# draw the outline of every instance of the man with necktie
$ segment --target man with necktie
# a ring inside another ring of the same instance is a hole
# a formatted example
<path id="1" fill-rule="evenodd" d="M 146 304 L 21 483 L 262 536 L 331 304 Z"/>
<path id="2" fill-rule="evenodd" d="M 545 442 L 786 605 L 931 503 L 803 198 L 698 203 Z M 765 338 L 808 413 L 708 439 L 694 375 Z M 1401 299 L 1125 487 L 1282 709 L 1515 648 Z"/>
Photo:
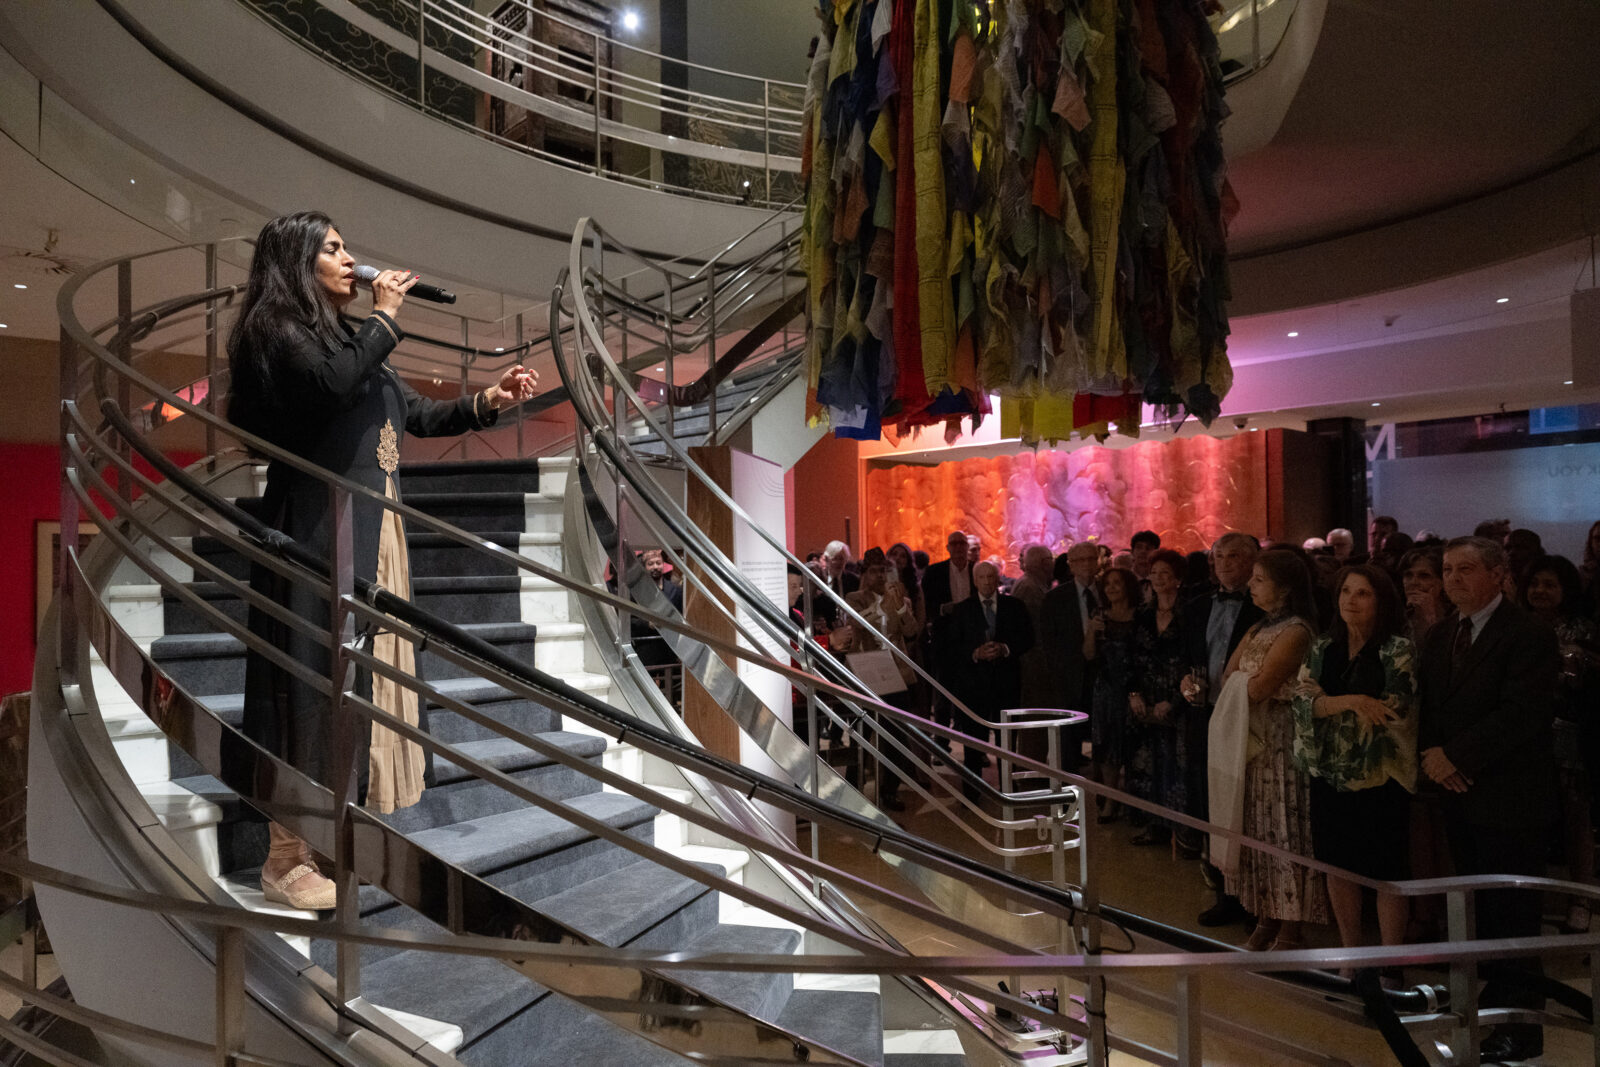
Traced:
<path id="1" fill-rule="evenodd" d="M 1502 545 L 1486 538 L 1464 537 L 1449 541 L 1444 550 L 1443 582 L 1456 613 L 1429 630 L 1419 660 L 1419 745 L 1423 775 L 1444 791 L 1446 835 L 1457 875 L 1544 875 L 1557 803 L 1552 721 L 1562 663 L 1554 631 L 1501 594 L 1508 563 Z M 1541 894 L 1523 890 L 1500 890 L 1476 894 L 1477 938 L 1537 937 L 1541 932 Z M 1479 970 L 1486 980 L 1480 1001 L 1483 1007 L 1543 1008 L 1545 996 L 1515 974 L 1543 976 L 1539 959 L 1533 957 L 1484 963 Z M 1498 1025 L 1480 1046 L 1485 1063 L 1530 1059 L 1543 1053 L 1542 1029 L 1535 1024 L 1515 1023 Z"/>
<path id="2" fill-rule="evenodd" d="M 1218 584 L 1215 590 L 1195 596 L 1183 605 L 1183 631 L 1191 672 L 1180 687 L 1181 701 L 1174 710 L 1188 732 L 1189 814 L 1199 818 L 1208 818 L 1208 724 L 1226 664 L 1245 634 L 1264 614 L 1249 598 L 1247 587 L 1260 546 L 1253 536 L 1239 532 L 1227 532 L 1213 543 L 1210 562 Z M 1220 871 L 1207 863 L 1206 881 L 1216 892 L 1216 903 L 1198 916 L 1199 924 L 1209 927 L 1245 921 L 1249 916 L 1236 897 L 1225 892 Z M 1180 832 L 1180 842 L 1189 836 Z"/>
<path id="3" fill-rule="evenodd" d="M 1020 707 L 1021 686 L 1021 658 L 1034 644 L 1034 633 L 1026 608 L 1013 597 L 1000 592 L 1000 574 L 995 565 L 986 561 L 976 565 L 972 572 L 974 596 L 957 604 L 952 613 L 949 640 L 950 667 L 957 680 L 954 691 L 973 713 L 988 721 L 998 721 L 1000 709 Z M 956 726 L 973 738 L 989 740 L 989 728 L 965 715 L 958 715 Z M 988 761 L 985 753 L 968 746 L 964 756 L 964 764 L 980 776 Z M 964 788 L 970 799 L 978 799 L 978 791 L 969 785 Z"/>
<path id="4" fill-rule="evenodd" d="M 1081 541 L 1069 548 L 1066 556 L 1072 577 L 1047 593 L 1041 609 L 1040 644 L 1050 667 L 1050 678 L 1054 686 L 1041 706 L 1088 712 L 1092 704 L 1093 663 L 1084 656 L 1084 637 L 1089 620 L 1101 605 L 1097 584 L 1100 553 L 1095 542 Z M 1062 761 L 1063 769 L 1074 770 L 1083 764 L 1082 745 L 1087 736 L 1087 725 L 1063 730 Z"/>
<path id="5" fill-rule="evenodd" d="M 923 575 L 922 586 L 928 632 L 928 650 L 927 661 L 935 678 L 946 688 L 954 689 L 955 679 L 949 669 L 948 636 L 951 618 L 956 606 L 970 597 L 973 591 L 972 570 L 975 559 L 970 553 L 971 542 L 966 531 L 954 530 L 947 537 L 948 558 L 928 567 Z M 933 703 L 935 720 L 942 725 L 952 725 L 951 709 L 948 701 L 936 693 Z"/>

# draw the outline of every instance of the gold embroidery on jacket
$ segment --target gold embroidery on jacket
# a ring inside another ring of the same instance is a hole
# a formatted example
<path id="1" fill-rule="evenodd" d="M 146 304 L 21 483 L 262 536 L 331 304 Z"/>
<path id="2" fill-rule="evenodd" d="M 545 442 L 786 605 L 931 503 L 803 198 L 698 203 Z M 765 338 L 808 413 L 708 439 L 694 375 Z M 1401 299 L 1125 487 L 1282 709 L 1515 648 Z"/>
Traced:
<path id="1" fill-rule="evenodd" d="M 381 430 L 377 450 L 377 457 L 379 465 L 386 473 L 392 475 L 397 471 L 399 462 L 398 437 L 391 420 L 386 420 L 385 426 Z"/>

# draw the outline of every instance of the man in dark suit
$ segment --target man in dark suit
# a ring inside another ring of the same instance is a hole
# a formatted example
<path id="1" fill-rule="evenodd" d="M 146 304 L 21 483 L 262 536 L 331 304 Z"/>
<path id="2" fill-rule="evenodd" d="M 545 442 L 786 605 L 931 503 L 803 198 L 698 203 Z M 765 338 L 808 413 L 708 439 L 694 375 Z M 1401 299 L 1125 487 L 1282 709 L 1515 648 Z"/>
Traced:
<path id="1" fill-rule="evenodd" d="M 956 605 L 952 613 L 948 637 L 950 671 L 958 680 L 952 691 L 977 715 L 989 721 L 998 721 L 1000 709 L 1020 707 L 1021 681 L 1021 657 L 1034 645 L 1034 635 L 1026 608 L 1016 599 L 999 591 L 1000 575 L 993 563 L 981 562 L 972 569 L 974 595 Z M 971 737 L 988 741 L 989 728 L 962 714 L 956 725 Z M 964 756 L 964 765 L 980 775 L 988 760 L 984 753 L 968 746 Z M 968 798 L 977 799 L 977 789 L 967 786 Z"/>
<path id="2" fill-rule="evenodd" d="M 1217 589 L 1192 598 L 1182 606 L 1182 627 L 1191 673 L 1180 690 L 1182 698 L 1175 711 L 1187 730 L 1189 761 L 1189 814 L 1199 818 L 1209 817 L 1207 761 L 1208 726 L 1215 699 L 1220 690 L 1224 668 L 1245 634 L 1264 614 L 1250 599 L 1247 588 L 1259 547 L 1256 538 L 1241 532 L 1228 532 L 1215 541 L 1211 550 L 1211 564 L 1217 580 Z M 1207 863 L 1206 881 L 1216 892 L 1216 902 L 1197 918 L 1202 926 L 1221 926 L 1246 920 L 1249 916 L 1236 897 L 1225 892 L 1221 872 Z M 1180 843 L 1189 838 L 1187 832 L 1179 833 Z"/>
<path id="3" fill-rule="evenodd" d="M 822 561 L 825 571 L 825 580 L 830 590 L 842 601 L 860 588 L 859 576 L 847 569 L 851 561 L 850 547 L 841 541 L 831 541 L 826 547 L 822 555 Z M 817 614 L 826 621 L 830 629 L 839 624 L 841 613 L 838 604 L 834 599 L 824 594 L 814 598 L 814 608 Z"/>
<path id="4" fill-rule="evenodd" d="M 1425 640 L 1418 668 L 1420 767 L 1427 778 L 1445 791 L 1446 832 L 1457 874 L 1544 875 L 1557 798 L 1551 726 L 1561 662 L 1555 633 L 1501 595 L 1508 562 L 1501 544 L 1484 538 L 1466 537 L 1449 541 L 1444 552 L 1444 588 L 1457 613 L 1434 626 Z M 1539 936 L 1541 928 L 1540 894 L 1508 889 L 1476 895 L 1477 937 L 1485 939 Z M 1510 977 L 1516 971 L 1543 974 L 1538 958 L 1484 963 L 1483 1006 L 1543 1008 L 1545 996 Z M 1542 1054 L 1542 1029 L 1535 1024 L 1503 1024 L 1481 1044 L 1484 1062 L 1529 1059 Z"/>
<path id="5" fill-rule="evenodd" d="M 1042 606 L 1039 639 L 1041 653 L 1049 663 L 1052 688 L 1044 705 L 1088 713 L 1092 702 L 1093 663 L 1084 657 L 1084 635 L 1089 618 L 1102 606 L 1097 584 L 1099 549 L 1095 543 L 1082 540 L 1068 549 L 1067 558 L 1072 578 L 1049 591 Z M 1087 736 L 1086 725 L 1062 731 L 1062 765 L 1070 771 L 1082 764 L 1082 742 Z"/>
<path id="6" fill-rule="evenodd" d="M 947 688 L 953 688 L 954 678 L 946 668 L 949 662 L 947 639 L 951 616 L 956 605 L 972 596 L 972 558 L 969 552 L 969 539 L 965 531 L 955 530 L 947 536 L 948 559 L 929 566 L 924 573 L 922 586 L 928 630 L 928 660 L 938 681 Z M 947 700 L 936 695 L 934 702 L 935 720 L 942 725 L 951 725 L 951 709 Z"/>

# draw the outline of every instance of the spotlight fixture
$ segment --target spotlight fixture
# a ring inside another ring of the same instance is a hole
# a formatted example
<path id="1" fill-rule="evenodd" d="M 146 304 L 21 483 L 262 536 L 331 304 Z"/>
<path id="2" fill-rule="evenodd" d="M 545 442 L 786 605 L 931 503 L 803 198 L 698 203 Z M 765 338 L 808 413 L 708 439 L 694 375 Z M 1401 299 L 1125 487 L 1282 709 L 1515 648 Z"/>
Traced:
<path id="1" fill-rule="evenodd" d="M 630 9 L 626 9 L 621 16 L 621 24 L 623 29 L 628 32 L 635 32 L 640 28 L 641 22 L 641 18 L 637 11 Z"/>
<path id="2" fill-rule="evenodd" d="M 1292 338 L 1296 338 L 1300 335 L 1298 331 L 1290 331 L 1287 333 L 1287 337 Z"/>
<path id="3" fill-rule="evenodd" d="M 1503 304 L 1509 302 L 1509 297 L 1501 297 L 1496 299 L 1496 304 Z"/>

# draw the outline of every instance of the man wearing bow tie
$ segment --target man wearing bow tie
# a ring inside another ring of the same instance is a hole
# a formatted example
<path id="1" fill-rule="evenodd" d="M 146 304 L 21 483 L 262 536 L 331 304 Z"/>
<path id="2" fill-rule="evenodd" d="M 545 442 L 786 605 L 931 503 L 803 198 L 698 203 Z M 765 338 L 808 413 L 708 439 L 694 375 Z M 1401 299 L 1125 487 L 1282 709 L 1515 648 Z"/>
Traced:
<path id="1" fill-rule="evenodd" d="M 1211 564 L 1217 580 L 1217 590 L 1191 598 L 1183 607 L 1183 630 L 1191 672 L 1181 687 L 1182 700 L 1175 710 L 1188 732 L 1190 814 L 1199 818 L 1208 818 L 1207 779 L 1207 741 L 1209 720 L 1226 664 L 1247 631 L 1263 616 L 1263 611 L 1252 602 L 1246 590 L 1259 549 L 1258 540 L 1243 532 L 1228 532 L 1215 541 L 1211 549 Z M 1220 873 L 1208 864 L 1207 882 L 1216 890 L 1217 902 L 1198 917 L 1202 926 L 1219 926 L 1242 921 L 1248 916 L 1236 897 L 1226 894 Z"/>
<path id="2" fill-rule="evenodd" d="M 1444 590 L 1457 612 L 1433 627 L 1425 638 L 1418 665 L 1420 751 L 1422 773 L 1444 793 L 1447 838 L 1457 875 L 1509 874 L 1538 876 L 1545 874 L 1550 829 L 1557 813 L 1556 778 L 1551 724 L 1561 660 L 1555 633 L 1501 594 L 1508 561 L 1500 543 L 1477 536 L 1452 539 L 1444 550 Z M 1536 937 L 1541 933 L 1541 894 L 1524 890 L 1496 890 L 1476 895 L 1476 936 L 1481 939 Z M 1538 957 L 1483 963 L 1482 1007 L 1543 1008 L 1544 993 L 1508 973 L 1543 974 Z M 1485 1063 L 1530 1059 L 1542 1054 L 1542 1030 L 1534 1023 L 1500 1024 L 1481 1044 Z"/>

